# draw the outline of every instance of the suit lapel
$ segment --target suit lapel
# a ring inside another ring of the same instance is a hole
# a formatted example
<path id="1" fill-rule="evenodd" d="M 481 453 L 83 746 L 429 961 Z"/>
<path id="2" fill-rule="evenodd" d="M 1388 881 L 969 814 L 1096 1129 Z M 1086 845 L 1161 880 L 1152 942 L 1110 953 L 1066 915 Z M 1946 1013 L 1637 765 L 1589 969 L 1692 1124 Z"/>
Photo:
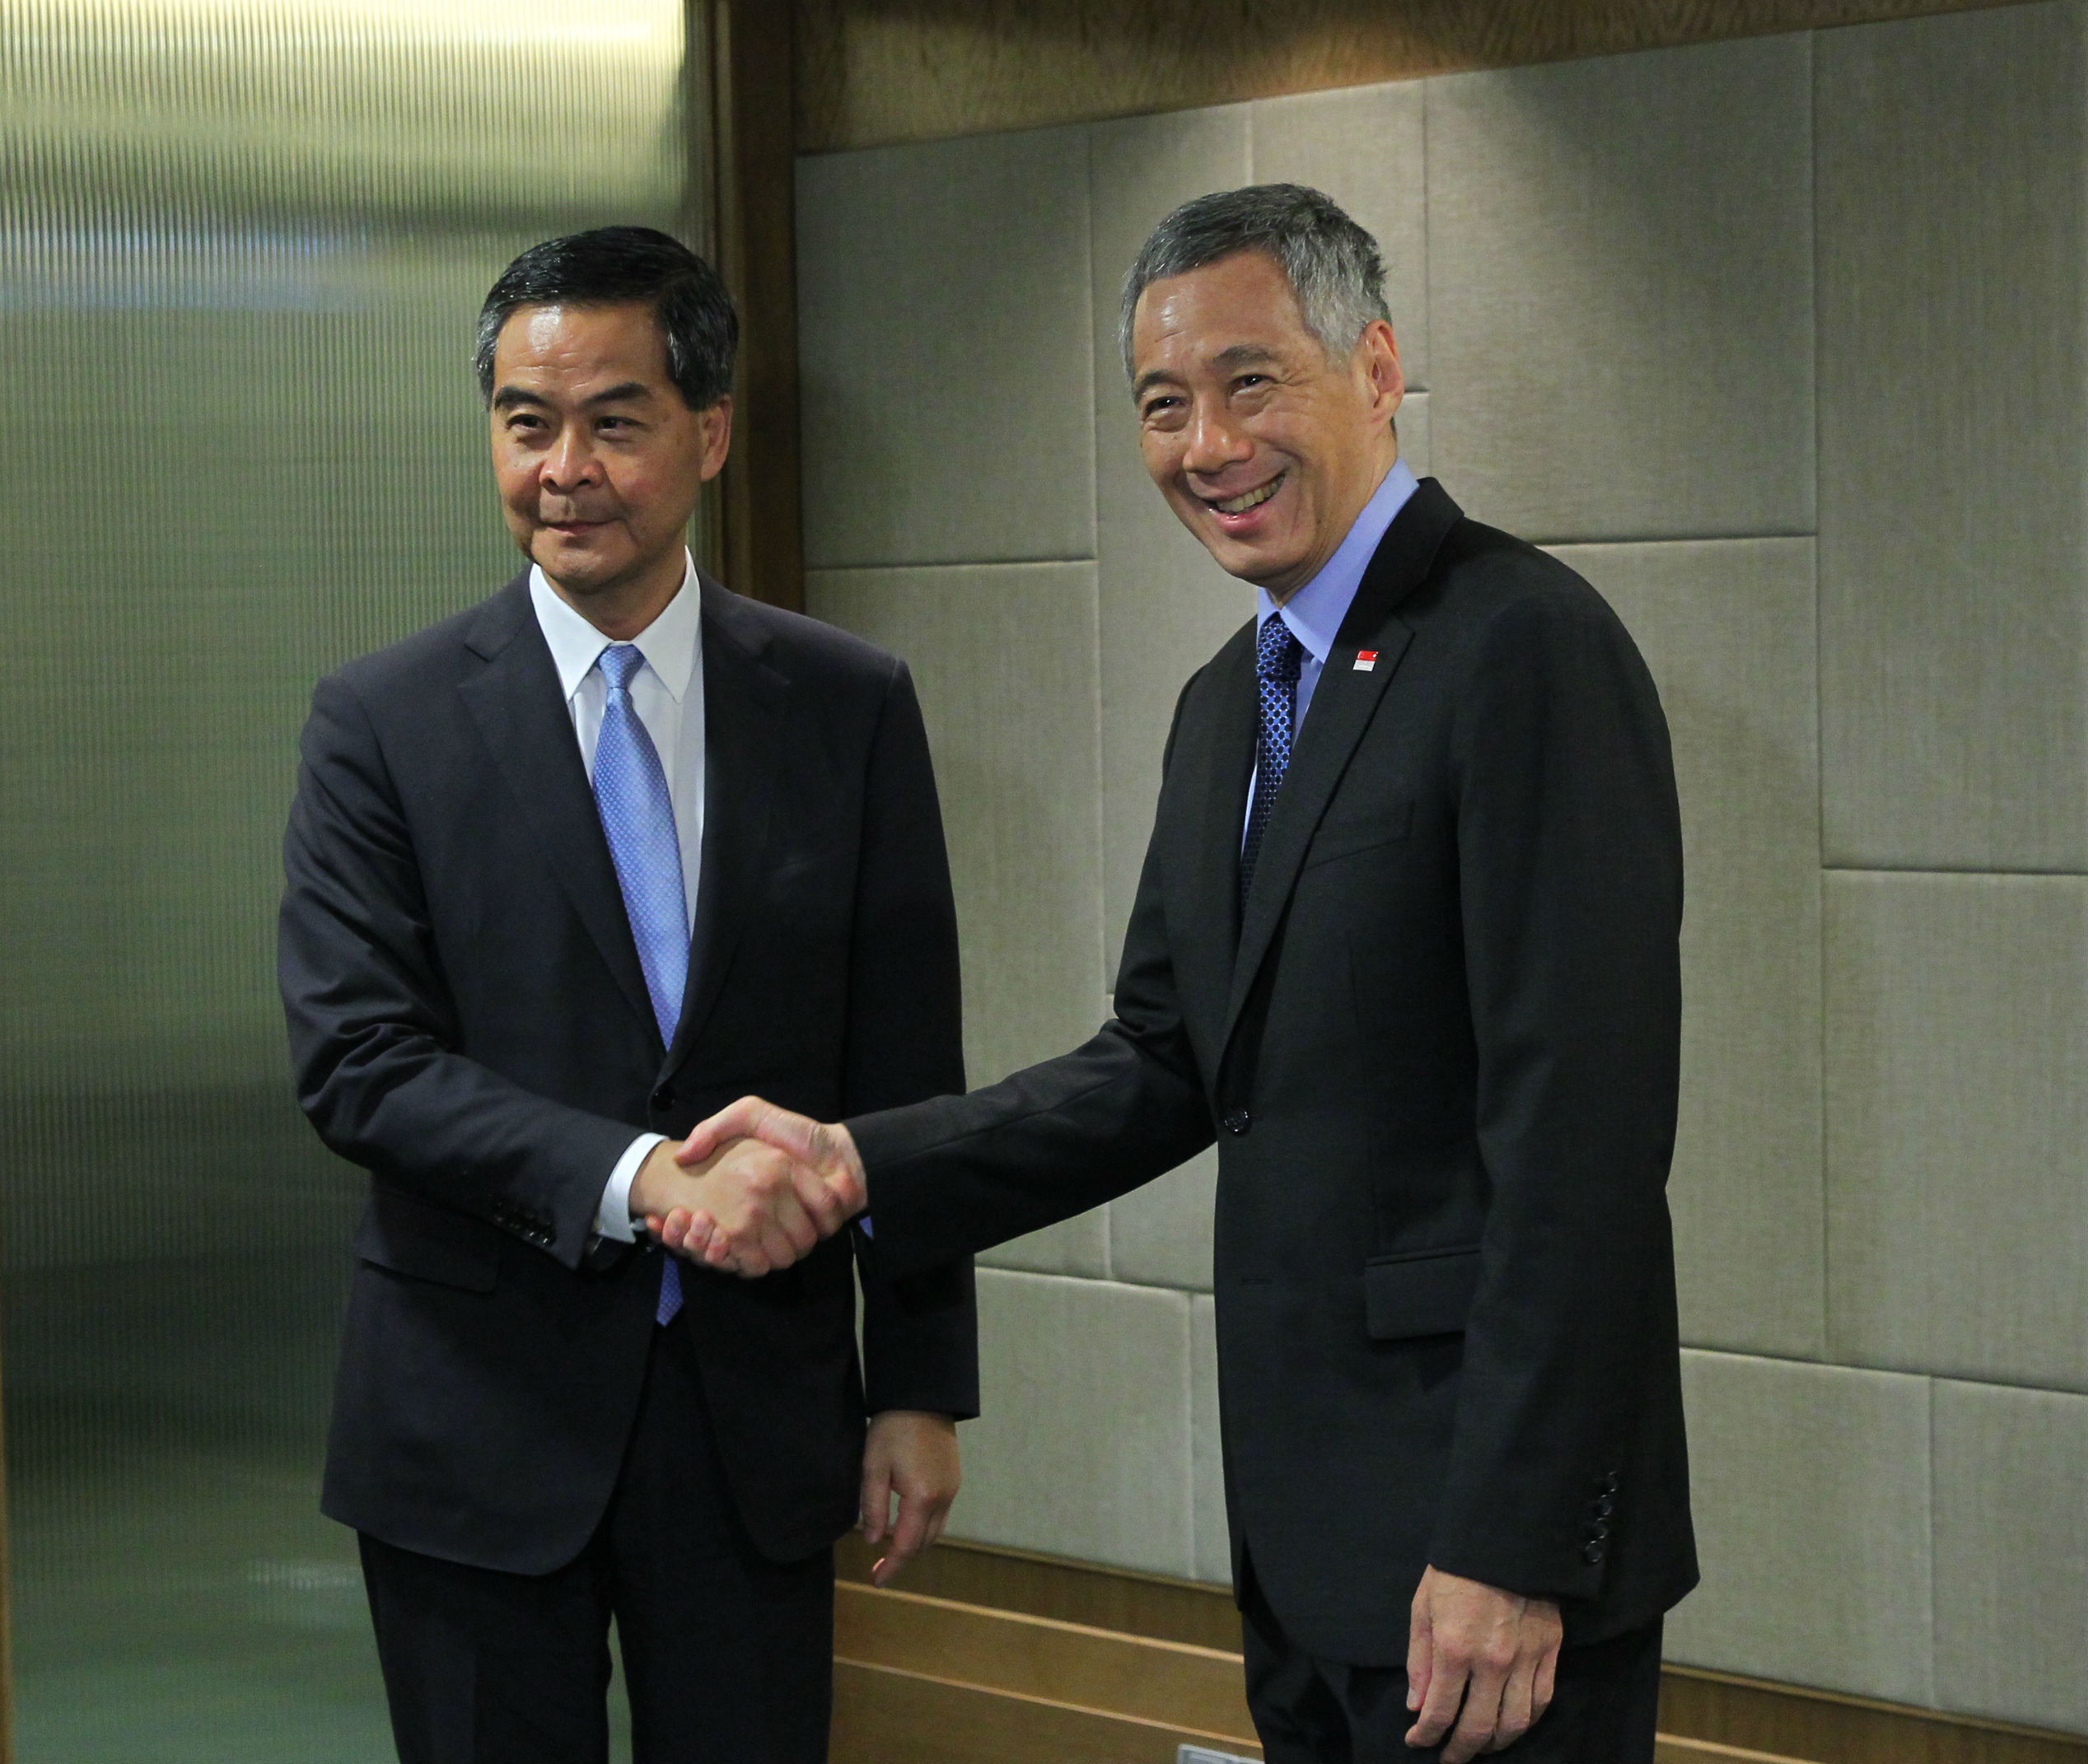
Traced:
<path id="1" fill-rule="evenodd" d="M 1269 819 L 1250 898 L 1245 906 L 1223 1037 L 1229 1041 L 1283 917 L 1313 835 L 1412 639 L 1412 630 L 1396 617 L 1397 608 L 1427 577 L 1436 551 L 1461 512 L 1432 478 L 1422 484 L 1388 529 L 1368 567 L 1320 675 L 1287 776 Z M 1379 651 L 1370 671 L 1356 670 L 1357 652 L 1364 647 Z"/>
<path id="2" fill-rule="evenodd" d="M 665 1068 L 670 1072 L 684 1059 L 714 1006 L 765 870 L 782 741 L 786 738 L 789 682 L 762 659 L 768 638 L 738 598 L 706 576 L 702 579 L 706 789 L 702 863 L 689 978 L 682 1015 Z"/>
<path id="3" fill-rule="evenodd" d="M 465 646 L 483 664 L 460 684 L 460 694 L 506 779 L 521 814 L 632 1009 L 650 1026 L 656 1023 L 621 894 L 554 665 L 531 608 L 526 573 L 488 602 L 466 632 Z"/>

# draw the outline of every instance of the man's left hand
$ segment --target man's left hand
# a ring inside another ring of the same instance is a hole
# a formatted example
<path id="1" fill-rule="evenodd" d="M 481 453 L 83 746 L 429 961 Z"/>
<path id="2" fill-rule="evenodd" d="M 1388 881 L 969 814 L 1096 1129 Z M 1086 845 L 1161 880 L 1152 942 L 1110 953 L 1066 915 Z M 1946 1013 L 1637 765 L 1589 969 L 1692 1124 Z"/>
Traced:
<path id="1" fill-rule="evenodd" d="M 891 1409 L 872 1417 L 865 1449 L 861 1505 L 863 1534 L 873 1547 L 890 1536 L 890 1548 L 872 1568 L 873 1584 L 885 1587 L 913 1557 L 939 1538 L 960 1483 L 960 1454 L 955 1420 L 944 1414 Z M 899 1505 L 895 1524 L 891 1518 L 890 1504 L 895 1494 Z"/>
<path id="2" fill-rule="evenodd" d="M 1413 1601 L 1408 1661 L 1408 1708 L 1418 1714 L 1405 1743 L 1417 1748 L 1435 1746 L 1450 1736 L 1441 1754 L 1443 1764 L 1461 1764 L 1483 1752 L 1500 1752 L 1521 1738 L 1544 1713 L 1552 1698 L 1562 1626 L 1558 1603 L 1519 1595 L 1428 1567 Z"/>

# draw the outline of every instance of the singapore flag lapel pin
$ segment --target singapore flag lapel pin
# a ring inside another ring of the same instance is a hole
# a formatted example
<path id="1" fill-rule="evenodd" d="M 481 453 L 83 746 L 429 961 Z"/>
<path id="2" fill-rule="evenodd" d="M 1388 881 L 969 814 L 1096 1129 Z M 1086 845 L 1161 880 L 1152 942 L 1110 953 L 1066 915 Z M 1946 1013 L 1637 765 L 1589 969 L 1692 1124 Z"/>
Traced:
<path id="1" fill-rule="evenodd" d="M 1373 672 L 1378 658 L 1378 651 L 1367 650 L 1358 650 L 1352 665 L 1354 671 L 1365 672 Z"/>

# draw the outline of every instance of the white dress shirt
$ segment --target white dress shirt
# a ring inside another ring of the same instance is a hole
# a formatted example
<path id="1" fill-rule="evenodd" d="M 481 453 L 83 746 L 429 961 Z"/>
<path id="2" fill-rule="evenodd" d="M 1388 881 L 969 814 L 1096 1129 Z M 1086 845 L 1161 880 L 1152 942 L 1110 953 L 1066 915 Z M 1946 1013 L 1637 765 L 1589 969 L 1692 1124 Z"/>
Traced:
<path id="1" fill-rule="evenodd" d="M 1396 459 L 1334 553 L 1315 576 L 1278 607 L 1265 589 L 1257 589 L 1257 634 L 1270 617 L 1281 617 L 1304 649 L 1296 689 L 1292 732 L 1293 755 L 1318 681 L 1369 565 L 1390 525 L 1419 485 L 1404 460 Z M 1248 817 L 1250 820 L 1256 782 L 1250 778 Z"/>
<path id="2" fill-rule="evenodd" d="M 652 624 L 632 640 L 645 659 L 630 688 L 633 705 L 661 762 L 675 818 L 685 903 L 692 932 L 698 888 L 705 801 L 705 730 L 699 583 L 693 562 L 686 557 L 683 586 Z M 558 595 L 538 567 L 529 574 L 532 605 L 554 663 L 590 782 L 606 701 L 607 684 L 596 665 L 610 640 Z M 600 1235 L 628 1243 L 636 1239 L 628 1204 L 631 1183 L 645 1157 L 666 1136 L 648 1132 L 637 1136 L 610 1172 L 598 1209 L 596 1229 Z"/>

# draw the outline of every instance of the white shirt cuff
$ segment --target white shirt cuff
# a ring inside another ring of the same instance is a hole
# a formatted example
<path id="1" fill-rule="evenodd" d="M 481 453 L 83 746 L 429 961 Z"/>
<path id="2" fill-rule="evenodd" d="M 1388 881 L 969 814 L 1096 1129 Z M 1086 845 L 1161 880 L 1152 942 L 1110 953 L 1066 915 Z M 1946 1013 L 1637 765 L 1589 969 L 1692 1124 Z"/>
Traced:
<path id="1" fill-rule="evenodd" d="M 637 1231 L 629 1207 L 630 1190 L 637 1172 L 654 1146 L 666 1142 L 665 1136 L 648 1132 L 635 1139 L 614 1166 L 605 1185 L 597 1213 L 595 1230 L 600 1237 L 627 1243 L 636 1241 Z"/>

